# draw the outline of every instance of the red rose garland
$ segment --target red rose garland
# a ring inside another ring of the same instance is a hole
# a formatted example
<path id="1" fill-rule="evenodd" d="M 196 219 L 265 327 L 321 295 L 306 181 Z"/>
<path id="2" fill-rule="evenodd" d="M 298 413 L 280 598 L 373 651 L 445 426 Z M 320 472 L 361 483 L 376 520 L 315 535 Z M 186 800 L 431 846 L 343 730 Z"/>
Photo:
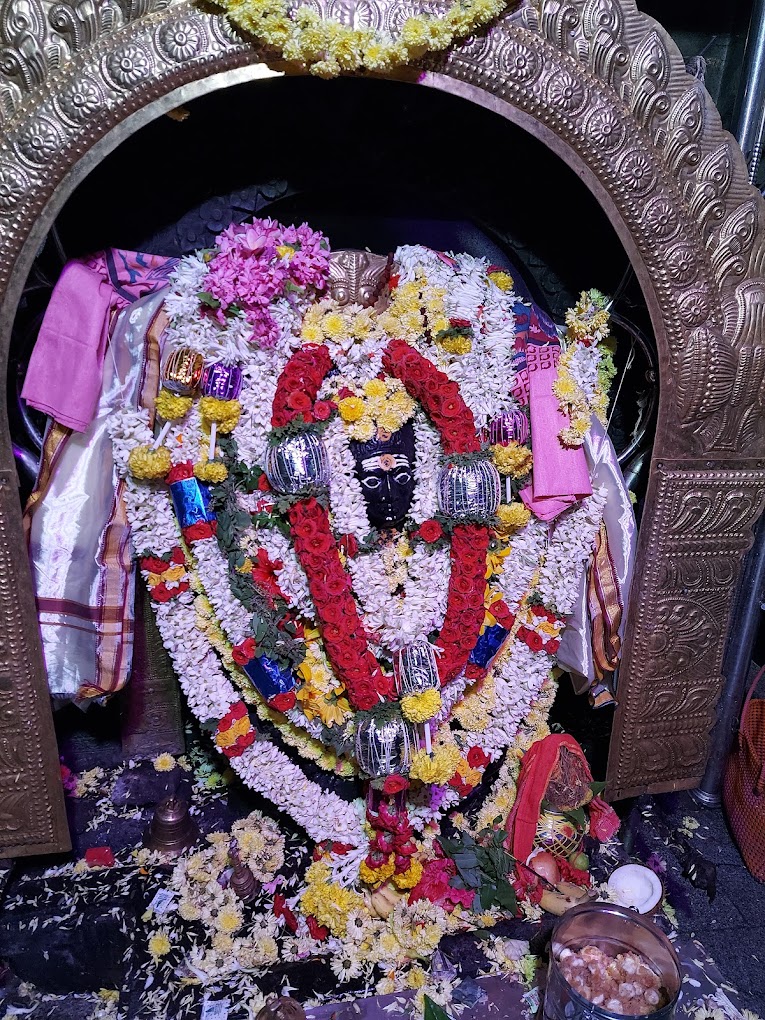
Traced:
<path id="1" fill-rule="evenodd" d="M 371 653 L 351 590 L 351 581 L 340 560 L 338 544 L 331 533 L 328 512 L 312 497 L 295 502 L 288 512 L 296 555 L 305 572 L 321 629 L 326 653 L 354 708 L 365 711 L 392 694 L 392 678 L 385 676 Z M 441 651 L 438 666 L 442 685 L 460 675 L 477 640 L 484 617 L 485 565 L 489 542 L 489 530 L 485 525 L 457 524 L 452 532 L 450 581 L 444 623 L 436 644 Z M 403 340 L 391 340 L 383 356 L 383 365 L 423 407 L 439 433 L 445 454 L 479 453 L 481 445 L 472 413 L 459 393 L 459 387 Z M 304 422 L 324 418 L 324 407 L 318 417 L 316 399 L 324 378 L 333 365 L 325 345 L 303 347 L 292 356 L 279 377 L 272 410 L 272 427 L 283 427 L 302 414 Z M 436 540 L 437 522 L 425 522 L 423 540 Z"/>
<path id="2" fill-rule="evenodd" d="M 347 691 L 352 704 L 359 710 L 367 710 L 392 693 L 392 678 L 383 674 L 375 657 L 368 648 L 367 641 L 351 590 L 351 581 L 340 560 L 338 545 L 331 533 L 327 511 L 314 497 L 298 501 L 290 508 L 289 515 L 295 551 L 308 579 L 309 590 L 322 626 L 322 633 L 326 654 Z"/>

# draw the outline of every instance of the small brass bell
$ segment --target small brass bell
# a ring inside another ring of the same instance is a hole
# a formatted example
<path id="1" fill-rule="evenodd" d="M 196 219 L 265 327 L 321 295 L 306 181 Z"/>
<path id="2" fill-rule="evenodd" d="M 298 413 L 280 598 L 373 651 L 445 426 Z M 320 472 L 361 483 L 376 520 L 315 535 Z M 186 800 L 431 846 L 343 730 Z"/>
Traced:
<path id="1" fill-rule="evenodd" d="M 144 837 L 144 844 L 148 849 L 171 855 L 179 854 L 196 843 L 199 837 L 199 831 L 189 812 L 189 802 L 177 796 L 170 796 L 158 804 L 148 830 Z"/>
<path id="2" fill-rule="evenodd" d="M 237 843 L 234 839 L 231 844 L 229 856 L 233 869 L 229 885 L 237 897 L 244 903 L 249 903 L 256 899 L 261 887 L 260 883 L 254 876 L 250 868 L 242 861 Z"/>

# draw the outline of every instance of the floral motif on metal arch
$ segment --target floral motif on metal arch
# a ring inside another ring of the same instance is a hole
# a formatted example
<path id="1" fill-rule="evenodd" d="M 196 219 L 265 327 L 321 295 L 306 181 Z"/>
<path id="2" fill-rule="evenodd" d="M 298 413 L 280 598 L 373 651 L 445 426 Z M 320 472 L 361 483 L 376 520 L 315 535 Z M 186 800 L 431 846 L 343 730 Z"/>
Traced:
<path id="1" fill-rule="evenodd" d="M 365 29 L 380 30 L 382 22 L 382 16 L 381 5 L 367 0 L 329 0 L 326 12 L 328 16 L 344 25 L 357 29 Z"/>
<path id="2" fill-rule="evenodd" d="M 700 271 L 700 267 L 697 252 L 694 246 L 686 242 L 679 242 L 668 249 L 664 257 L 664 263 L 668 274 L 673 283 L 678 286 L 688 286 L 696 280 Z"/>
<path id="3" fill-rule="evenodd" d="M 534 83 L 540 76 L 542 69 L 542 65 L 539 55 L 531 49 L 516 39 L 500 40 L 496 50 L 496 63 L 498 72 L 506 74 L 511 81 L 519 85 L 528 86 Z"/>
<path id="4" fill-rule="evenodd" d="M 176 63 L 190 60 L 198 55 L 206 43 L 206 36 L 201 25 L 195 18 L 184 17 L 164 24 L 159 28 L 156 34 L 156 46 L 161 55 L 171 62 Z"/>
<path id="5" fill-rule="evenodd" d="M 655 185 L 656 177 L 656 171 L 653 161 L 642 149 L 631 149 L 620 158 L 616 172 L 616 176 L 620 184 L 627 188 L 634 197 L 640 197 L 652 191 Z"/>
<path id="6" fill-rule="evenodd" d="M 545 84 L 545 95 L 547 100 L 552 106 L 568 115 L 573 116 L 583 109 L 589 97 L 589 92 L 581 76 L 575 76 L 566 69 L 558 69 L 552 73 Z"/>
<path id="7" fill-rule="evenodd" d="M 81 126 L 91 119 L 103 105 L 104 98 L 101 86 L 92 78 L 83 76 L 74 80 L 71 84 L 65 87 L 55 98 L 55 104 L 62 118 L 76 125 Z"/>
<path id="8" fill-rule="evenodd" d="M 626 137 L 626 130 L 623 120 L 614 108 L 605 106 L 595 107 L 587 116 L 584 125 L 584 132 L 599 149 L 605 152 L 613 152 L 621 147 Z"/>
<path id="9" fill-rule="evenodd" d="M 8 213 L 13 210 L 20 202 L 29 188 L 29 180 L 18 168 L 8 163 L 2 163 L 0 167 L 0 211 Z"/>
<path id="10" fill-rule="evenodd" d="M 153 71 L 153 61 L 147 50 L 141 45 L 137 43 L 127 43 L 117 48 L 107 55 L 104 62 L 107 75 L 116 85 L 129 90 L 149 78 Z"/>
<path id="11" fill-rule="evenodd" d="M 709 318 L 711 314 L 711 306 L 709 297 L 703 286 L 699 286 L 682 293 L 678 298 L 678 310 L 682 323 L 689 328 L 703 325 Z"/>
<path id="12" fill-rule="evenodd" d="M 50 160 L 63 143 L 63 137 L 61 132 L 54 122 L 44 117 L 38 117 L 28 123 L 17 138 L 15 143 L 16 149 L 22 158 L 28 163 L 34 166 L 42 166 Z"/>
<path id="13" fill-rule="evenodd" d="M 648 230 L 659 240 L 668 240 L 676 234 L 680 227 L 680 220 L 674 204 L 666 196 L 657 196 L 649 201 L 643 211 L 642 220 Z"/>

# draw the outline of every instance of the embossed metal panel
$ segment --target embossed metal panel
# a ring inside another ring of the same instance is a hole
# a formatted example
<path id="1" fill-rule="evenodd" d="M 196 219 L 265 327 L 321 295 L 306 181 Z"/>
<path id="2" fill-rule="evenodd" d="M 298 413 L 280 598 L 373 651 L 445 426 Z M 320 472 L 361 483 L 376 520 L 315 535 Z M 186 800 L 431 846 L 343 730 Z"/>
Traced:
<path id="1" fill-rule="evenodd" d="M 527 0 L 488 30 L 420 68 L 400 70 L 395 77 L 461 95 L 493 110 L 533 133 L 574 168 L 605 208 L 635 267 L 651 313 L 660 353 L 661 391 L 658 429 L 620 684 L 620 697 L 608 776 L 610 796 L 695 785 L 703 771 L 734 587 L 765 490 L 765 420 L 763 413 L 765 269 L 762 198 L 748 184 L 744 160 L 701 85 L 686 74 L 681 56 L 667 35 L 628 0 Z M 185 0 L 0 0 L 0 348 L 5 359 L 17 299 L 37 245 L 69 191 L 102 154 L 142 124 L 195 95 L 261 75 L 293 70 L 240 37 L 225 19 Z M 17 508 L 6 484 L 0 505 L 0 541 L 5 591 L 0 607 L 0 709 L 6 721 L 0 752 L 0 853 L 40 850 L 65 841 L 32 597 Z M 368 25 L 397 27 L 408 12 L 442 9 L 426 0 L 342 0 L 335 13 Z M 2 424 L 0 468 L 10 478 L 13 466 L 6 424 Z M 335 11 L 335 0 L 310 0 L 319 11 Z"/>

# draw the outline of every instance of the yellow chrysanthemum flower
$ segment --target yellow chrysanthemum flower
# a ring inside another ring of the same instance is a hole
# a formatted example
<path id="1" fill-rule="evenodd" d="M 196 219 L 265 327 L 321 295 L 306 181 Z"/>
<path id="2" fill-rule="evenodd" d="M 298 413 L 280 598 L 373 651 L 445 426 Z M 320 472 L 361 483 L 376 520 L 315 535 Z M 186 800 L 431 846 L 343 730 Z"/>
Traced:
<path id="1" fill-rule="evenodd" d="M 422 723 L 432 718 L 440 711 L 442 702 L 440 692 L 434 688 L 422 692 L 405 696 L 401 701 L 402 714 L 412 723 Z"/>
<path id="2" fill-rule="evenodd" d="M 414 965 L 409 971 L 406 976 L 407 986 L 412 989 L 418 989 L 423 987 L 427 982 L 427 976 L 424 970 L 418 965 Z"/>
<path id="3" fill-rule="evenodd" d="M 162 418 L 167 421 L 173 421 L 184 417 L 192 406 L 192 397 L 180 396 L 172 393 L 163 387 L 155 399 L 155 411 Z"/>
<path id="4" fill-rule="evenodd" d="M 387 387 L 385 381 L 375 378 L 364 383 L 363 388 L 364 393 L 369 397 L 385 397 L 387 393 Z"/>
<path id="5" fill-rule="evenodd" d="M 410 777 L 429 784 L 444 785 L 455 773 L 461 759 L 460 753 L 456 747 L 449 745 L 435 748 L 431 756 L 423 749 L 415 752 L 410 770 Z"/>
<path id="6" fill-rule="evenodd" d="M 469 354 L 472 349 L 472 341 L 467 335 L 454 335 L 448 336 L 437 341 L 441 348 L 448 353 L 459 355 Z"/>
<path id="7" fill-rule="evenodd" d="M 350 424 L 348 431 L 350 438 L 362 442 L 366 442 L 370 440 L 374 437 L 376 430 L 374 421 L 371 417 L 365 416 L 363 418 Z"/>
<path id="8" fill-rule="evenodd" d="M 553 391 L 560 401 L 567 402 L 575 400 L 579 394 L 579 388 L 572 378 L 566 373 L 561 373 L 553 384 Z"/>
<path id="9" fill-rule="evenodd" d="M 414 888 L 419 882 L 423 872 L 423 866 L 419 861 L 413 858 L 410 863 L 410 867 L 405 872 L 393 875 L 393 881 L 396 888 L 403 891 Z"/>
<path id="10" fill-rule="evenodd" d="M 207 483 L 219 483 L 225 480 L 228 474 L 226 466 L 221 461 L 199 461 L 194 466 L 194 474 L 200 480 Z"/>
<path id="11" fill-rule="evenodd" d="M 239 930 L 243 922 L 243 915 L 237 908 L 231 905 L 224 905 L 218 912 L 214 922 L 219 931 L 230 934 Z"/>
<path id="12" fill-rule="evenodd" d="M 159 772 L 168 772 L 173 770 L 176 766 L 176 760 L 173 755 L 166 752 L 157 756 L 153 761 L 154 769 Z"/>
<path id="13" fill-rule="evenodd" d="M 237 426 L 242 410 L 240 402 L 236 400 L 221 400 L 217 398 L 206 396 L 201 399 L 199 403 L 200 413 L 207 423 L 215 422 L 220 433 L 229 433 Z"/>
<path id="14" fill-rule="evenodd" d="M 509 504 L 500 504 L 496 514 L 500 524 L 497 531 L 505 535 L 520 528 L 525 526 L 530 520 L 531 514 L 527 507 L 522 503 L 518 502 L 514 502 Z"/>
<path id="15" fill-rule="evenodd" d="M 131 474 L 138 479 L 154 480 L 164 477 L 170 470 L 172 465 L 170 451 L 163 446 L 155 450 L 146 445 L 133 448 L 129 454 L 128 465 Z"/>
<path id="16" fill-rule="evenodd" d="M 309 323 L 304 323 L 301 329 L 301 337 L 305 343 L 321 343 L 323 337 L 323 333 L 321 329 L 317 324 Z"/>
<path id="17" fill-rule="evenodd" d="M 335 339 L 343 335 L 345 328 L 345 324 L 342 316 L 337 313 L 331 313 L 324 318 L 322 325 L 324 333 L 329 338 Z"/>
<path id="18" fill-rule="evenodd" d="M 358 421 L 365 413 L 365 405 L 363 400 L 358 397 L 347 397 L 339 401 L 338 406 L 338 410 L 343 421 L 350 423 Z"/>
<path id="19" fill-rule="evenodd" d="M 488 279 L 496 285 L 501 290 L 505 292 L 513 290 L 514 284 L 514 280 L 510 275 L 502 271 L 496 271 L 488 274 Z"/>
<path id="20" fill-rule="evenodd" d="M 151 955 L 155 961 L 170 952 L 171 948 L 170 940 L 165 932 L 157 932 L 151 936 L 148 942 L 148 948 Z"/>
<path id="21" fill-rule="evenodd" d="M 492 446 L 492 459 L 499 472 L 504 475 L 508 475 L 515 478 L 522 478 L 530 472 L 533 461 L 532 451 L 528 448 L 512 440 L 507 446 L 498 445 Z"/>

